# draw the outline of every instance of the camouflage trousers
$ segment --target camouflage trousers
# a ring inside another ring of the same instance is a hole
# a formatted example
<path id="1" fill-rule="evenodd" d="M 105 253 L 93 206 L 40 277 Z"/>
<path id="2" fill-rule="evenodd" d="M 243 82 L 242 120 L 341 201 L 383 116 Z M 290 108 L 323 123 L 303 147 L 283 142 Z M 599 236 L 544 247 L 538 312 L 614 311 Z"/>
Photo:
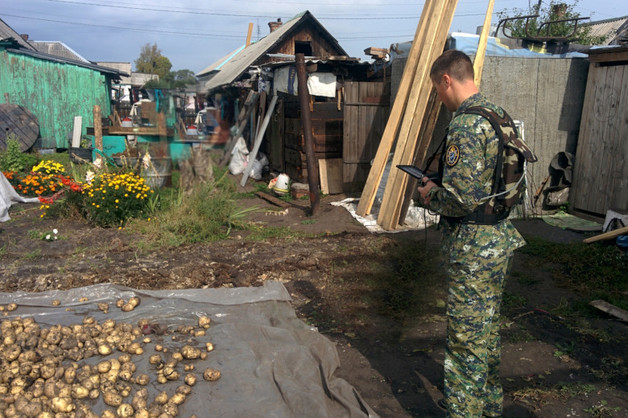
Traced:
<path id="1" fill-rule="evenodd" d="M 444 387 L 445 401 L 449 417 L 479 417 L 483 416 L 496 417 L 501 415 L 503 396 L 499 375 L 501 352 L 499 332 L 500 312 L 504 284 L 512 255 L 512 249 L 494 245 L 494 238 L 480 229 L 474 231 L 472 227 L 468 232 L 475 232 L 474 236 L 450 241 L 449 253 L 448 279 L 449 283 L 447 314 L 448 319 L 444 371 Z"/>

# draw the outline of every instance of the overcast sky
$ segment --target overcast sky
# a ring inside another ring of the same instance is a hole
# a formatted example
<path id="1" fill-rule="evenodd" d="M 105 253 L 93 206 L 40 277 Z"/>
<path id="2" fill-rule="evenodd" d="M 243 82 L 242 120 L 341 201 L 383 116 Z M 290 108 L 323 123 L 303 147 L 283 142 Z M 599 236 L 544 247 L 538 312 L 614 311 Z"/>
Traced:
<path id="1" fill-rule="evenodd" d="M 230 0 L 224 1 L 204 0 L 127 0 L 1 0 L 0 17 L 19 34 L 28 34 L 31 40 L 63 42 L 86 59 L 93 61 L 133 62 L 139 55 L 143 45 L 156 43 L 163 55 L 169 58 L 174 70 L 187 69 L 198 72 L 245 43 L 249 23 L 254 23 L 253 41 L 269 34 L 268 22 L 281 18 L 283 22 L 308 9 L 351 56 L 366 59 L 363 50 L 370 46 L 387 48 L 394 43 L 412 41 L 423 7 L 424 1 L 390 0 L 343 0 L 307 2 L 303 0 Z M 476 27 L 482 25 L 489 0 L 459 0 L 451 30 L 476 33 Z M 589 16 L 593 21 L 628 15 L 628 3 L 624 0 L 580 0 L 574 9 L 584 17 Z M 536 4 L 538 0 L 495 0 L 493 23 L 498 23 L 497 12 L 521 9 L 527 12 L 530 4 Z M 575 0 L 564 0 L 571 5 Z"/>

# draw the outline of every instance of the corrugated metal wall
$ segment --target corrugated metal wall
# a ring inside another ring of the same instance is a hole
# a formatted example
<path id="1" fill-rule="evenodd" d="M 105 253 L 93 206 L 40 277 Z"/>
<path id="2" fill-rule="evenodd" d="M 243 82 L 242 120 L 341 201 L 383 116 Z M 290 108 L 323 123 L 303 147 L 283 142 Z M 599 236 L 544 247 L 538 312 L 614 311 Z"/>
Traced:
<path id="1" fill-rule="evenodd" d="M 93 105 L 101 105 L 103 117 L 110 115 L 110 91 L 106 77 L 98 71 L 63 63 L 53 62 L 0 50 L 0 100 L 5 100 L 5 94 L 8 94 L 10 102 L 24 106 L 38 117 L 43 148 L 68 148 L 73 126 L 74 116 L 83 116 L 83 134 L 87 126 L 93 126 Z"/>

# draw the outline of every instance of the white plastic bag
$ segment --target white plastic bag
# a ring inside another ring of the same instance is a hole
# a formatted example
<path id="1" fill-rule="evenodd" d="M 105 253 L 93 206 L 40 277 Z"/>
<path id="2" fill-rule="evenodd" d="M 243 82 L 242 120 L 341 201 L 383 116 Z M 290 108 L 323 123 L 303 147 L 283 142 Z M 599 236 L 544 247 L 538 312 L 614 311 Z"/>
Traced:
<path id="1" fill-rule="evenodd" d="M 264 154 L 261 154 L 261 157 L 253 162 L 252 169 L 251 167 L 250 177 L 256 180 L 261 180 L 264 167 L 268 165 L 269 162 L 267 158 Z"/>
<path id="2" fill-rule="evenodd" d="M 232 156 L 230 161 L 229 168 L 231 174 L 236 175 L 240 174 L 244 171 L 247 166 L 248 156 L 249 152 L 247 148 L 246 143 L 243 137 L 239 137 L 232 151 Z"/>

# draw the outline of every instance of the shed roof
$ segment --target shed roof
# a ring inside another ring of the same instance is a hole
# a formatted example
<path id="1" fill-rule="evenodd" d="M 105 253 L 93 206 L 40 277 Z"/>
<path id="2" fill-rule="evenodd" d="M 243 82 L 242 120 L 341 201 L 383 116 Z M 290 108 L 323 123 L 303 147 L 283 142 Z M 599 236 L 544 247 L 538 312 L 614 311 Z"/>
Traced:
<path id="1" fill-rule="evenodd" d="M 628 16 L 622 16 L 624 17 L 611 18 L 585 24 L 591 28 L 590 36 L 606 36 L 605 44 L 607 45 L 619 43 L 619 39 L 623 37 L 624 41 L 628 35 Z"/>
<path id="2" fill-rule="evenodd" d="M 310 21 L 319 27 L 320 34 L 338 50 L 339 54 L 346 55 L 346 53 L 339 43 L 309 11 L 305 11 L 280 26 L 265 37 L 247 47 L 242 46 L 209 66 L 197 74 L 198 77 L 207 76 L 212 76 L 203 87 L 210 91 L 218 87 L 229 84 L 235 81 L 252 65 L 268 51 L 273 47 L 281 42 L 297 27 L 305 22 Z"/>
<path id="3" fill-rule="evenodd" d="M 8 52 L 19 55 L 24 55 L 43 60 L 77 66 L 97 71 L 101 73 L 106 74 L 115 78 L 119 78 L 123 76 L 128 76 L 128 74 L 118 70 L 93 64 L 89 62 L 85 62 L 56 56 L 30 49 L 22 48 L 15 39 L 5 39 L 0 41 L 0 47 L 4 47 Z"/>
<path id="4" fill-rule="evenodd" d="M 89 63 L 89 61 L 83 57 L 63 42 L 59 41 L 29 41 L 37 51 L 56 56 L 60 57 L 84 62 Z"/>
<path id="5" fill-rule="evenodd" d="M 31 50 L 36 50 L 29 42 L 25 40 L 7 24 L 0 18 L 0 40 L 9 39 L 13 39 L 22 47 Z"/>

